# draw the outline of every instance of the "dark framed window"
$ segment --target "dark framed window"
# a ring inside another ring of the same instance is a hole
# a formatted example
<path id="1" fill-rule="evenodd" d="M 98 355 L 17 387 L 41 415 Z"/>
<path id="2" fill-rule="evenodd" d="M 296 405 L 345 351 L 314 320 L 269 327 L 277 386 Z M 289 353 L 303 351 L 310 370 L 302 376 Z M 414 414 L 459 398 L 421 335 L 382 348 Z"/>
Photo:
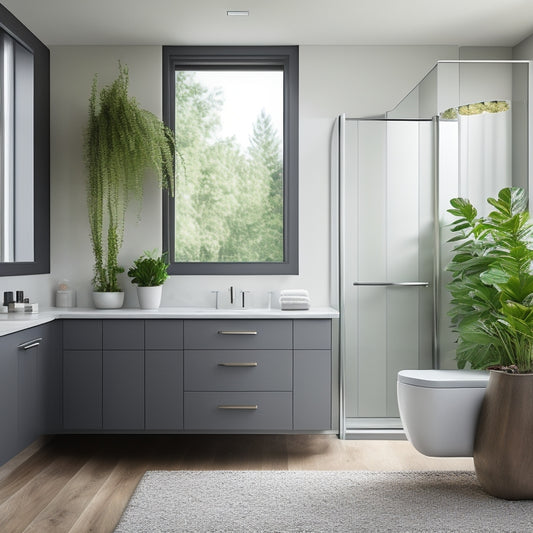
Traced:
<path id="1" fill-rule="evenodd" d="M 170 258 L 170 274 L 218 274 L 223 275 L 298 274 L 298 47 L 202 47 L 163 47 L 163 111 L 165 123 L 176 132 L 176 162 L 178 173 L 175 198 L 164 192 L 163 217 L 163 245 Z"/>

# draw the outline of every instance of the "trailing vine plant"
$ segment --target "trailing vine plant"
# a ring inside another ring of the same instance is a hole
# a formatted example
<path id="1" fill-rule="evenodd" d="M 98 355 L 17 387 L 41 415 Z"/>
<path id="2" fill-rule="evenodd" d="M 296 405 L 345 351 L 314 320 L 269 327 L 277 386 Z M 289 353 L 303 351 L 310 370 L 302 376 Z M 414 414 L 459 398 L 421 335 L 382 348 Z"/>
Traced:
<path id="1" fill-rule="evenodd" d="M 169 189 L 171 196 L 174 191 L 175 169 L 174 161 L 175 143 L 173 132 L 154 114 L 140 107 L 136 99 L 128 96 L 129 79 L 127 66 L 122 66 L 119 61 L 119 74 L 114 82 L 98 91 L 96 74 L 93 80 L 89 104 L 89 116 L 84 145 L 86 166 L 88 171 L 87 200 L 91 242 L 94 258 L 94 268 L 93 287 L 96 292 L 113 292 L 121 290 L 118 284 L 117 275 L 125 270 L 118 264 L 118 254 L 123 242 L 125 213 L 131 196 L 142 202 L 144 180 L 147 170 L 154 171 L 161 187 Z"/>

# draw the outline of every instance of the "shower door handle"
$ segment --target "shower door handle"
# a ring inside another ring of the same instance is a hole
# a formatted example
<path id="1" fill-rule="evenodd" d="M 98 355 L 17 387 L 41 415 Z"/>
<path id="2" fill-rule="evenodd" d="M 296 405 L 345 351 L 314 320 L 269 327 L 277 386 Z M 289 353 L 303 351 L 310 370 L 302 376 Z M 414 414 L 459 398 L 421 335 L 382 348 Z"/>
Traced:
<path id="1" fill-rule="evenodd" d="M 366 286 L 375 287 L 382 286 L 387 287 L 391 286 L 406 287 L 429 287 L 429 282 L 423 281 L 415 281 L 411 282 L 353 282 L 353 286 Z"/>

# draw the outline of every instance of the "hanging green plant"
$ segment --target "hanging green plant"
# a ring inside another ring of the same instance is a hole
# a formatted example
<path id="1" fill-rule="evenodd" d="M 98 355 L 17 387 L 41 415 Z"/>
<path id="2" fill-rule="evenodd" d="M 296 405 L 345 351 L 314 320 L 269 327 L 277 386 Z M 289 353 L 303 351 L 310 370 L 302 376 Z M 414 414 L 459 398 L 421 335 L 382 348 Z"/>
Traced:
<path id="1" fill-rule="evenodd" d="M 125 270 L 118 263 L 118 254 L 123 243 L 125 213 L 131 196 L 142 202 L 143 184 L 147 170 L 154 170 L 161 187 L 167 188 L 172 195 L 174 191 L 175 169 L 174 161 L 175 143 L 173 132 L 154 114 L 140 107 L 136 99 L 128 96 L 128 68 L 119 64 L 119 75 L 111 85 L 105 87 L 98 93 L 97 76 L 94 77 L 89 104 L 89 117 L 85 140 L 85 159 L 88 172 L 87 199 L 91 242 L 95 261 L 93 287 L 96 292 L 115 292 L 121 290 L 116 275 Z"/>

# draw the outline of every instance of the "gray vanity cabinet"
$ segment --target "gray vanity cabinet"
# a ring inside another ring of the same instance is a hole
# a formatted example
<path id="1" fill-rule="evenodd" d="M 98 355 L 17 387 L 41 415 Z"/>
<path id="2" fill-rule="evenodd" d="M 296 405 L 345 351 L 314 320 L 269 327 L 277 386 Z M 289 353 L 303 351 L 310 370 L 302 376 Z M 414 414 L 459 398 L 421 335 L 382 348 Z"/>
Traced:
<path id="1" fill-rule="evenodd" d="M 183 426 L 183 320 L 164 319 L 145 320 L 145 429 L 150 430 L 181 430 Z"/>
<path id="2" fill-rule="evenodd" d="M 63 418 L 65 431 L 118 431 L 261 432 L 332 431 L 332 362 L 331 321 L 327 319 L 288 319 L 147 319 L 63 320 Z"/>

